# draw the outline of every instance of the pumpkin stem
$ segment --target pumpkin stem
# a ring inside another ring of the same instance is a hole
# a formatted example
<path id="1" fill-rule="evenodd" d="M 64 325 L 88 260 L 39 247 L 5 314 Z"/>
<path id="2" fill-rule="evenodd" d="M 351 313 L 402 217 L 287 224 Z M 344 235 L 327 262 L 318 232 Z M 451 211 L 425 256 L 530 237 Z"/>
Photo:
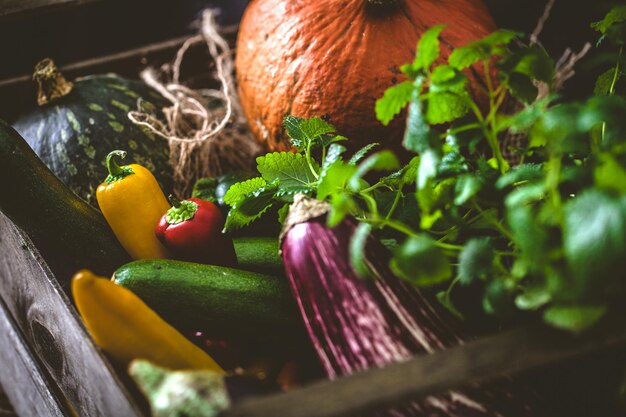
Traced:
<path id="1" fill-rule="evenodd" d="M 388 6 L 396 3 L 398 1 L 396 0 L 367 0 L 368 3 L 375 6 Z"/>
<path id="2" fill-rule="evenodd" d="M 46 58 L 36 64 L 32 79 L 38 83 L 38 94 L 37 99 L 38 105 L 42 106 L 48 103 L 65 96 L 70 93 L 73 87 L 73 84 L 65 79 L 63 75 L 60 73 L 53 60 L 49 58 Z"/>

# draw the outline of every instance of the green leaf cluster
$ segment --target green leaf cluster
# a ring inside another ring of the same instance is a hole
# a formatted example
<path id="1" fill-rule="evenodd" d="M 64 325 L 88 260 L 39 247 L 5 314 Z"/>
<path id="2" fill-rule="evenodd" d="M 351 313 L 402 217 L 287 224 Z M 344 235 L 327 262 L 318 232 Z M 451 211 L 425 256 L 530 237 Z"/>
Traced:
<path id="1" fill-rule="evenodd" d="M 600 320 L 626 291 L 623 269 L 626 240 L 626 102 L 616 86 L 622 74 L 621 59 L 598 82 L 595 96 L 579 102 L 563 102 L 553 89 L 556 76 L 556 62 L 537 44 L 525 45 L 522 34 L 502 30 L 452 51 L 447 60 L 441 57 L 440 35 L 446 28 L 438 25 L 425 32 L 418 43 L 415 59 L 400 68 L 407 80 L 388 89 L 375 105 L 376 116 L 384 125 L 405 110 L 407 121 L 403 144 L 412 158 L 404 164 L 389 150 L 378 151 L 375 142 L 350 155 L 335 128 L 320 118 L 285 117 L 285 129 L 296 152 L 271 153 L 257 159 L 259 177 L 233 185 L 224 198 L 231 207 L 225 229 L 241 228 L 262 215 L 272 206 L 279 205 L 282 219 L 295 193 L 304 193 L 329 202 L 328 226 L 335 226 L 349 215 L 360 222 L 349 249 L 354 270 L 367 277 L 370 273 L 364 249 L 366 240 L 372 235 L 395 242 L 389 266 L 396 275 L 416 285 L 439 289 L 439 301 L 459 317 L 464 312 L 453 304 L 453 294 L 470 286 L 483 296 L 479 303 L 486 313 L 503 318 L 522 315 L 542 317 L 547 324 L 573 331 L 582 331 Z M 622 45 L 615 35 L 623 29 L 624 10 L 618 7 L 594 27 L 621 52 Z M 520 146 L 505 148 L 504 139 L 512 134 L 525 137 Z"/>

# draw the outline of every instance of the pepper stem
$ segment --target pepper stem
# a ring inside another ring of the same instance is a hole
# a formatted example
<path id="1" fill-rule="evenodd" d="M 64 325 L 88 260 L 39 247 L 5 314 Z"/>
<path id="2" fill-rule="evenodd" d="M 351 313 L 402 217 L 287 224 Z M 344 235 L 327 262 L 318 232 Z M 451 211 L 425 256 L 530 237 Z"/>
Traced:
<path id="1" fill-rule="evenodd" d="M 176 197 L 175 195 L 171 194 L 168 196 L 168 200 L 173 207 L 175 208 L 179 208 L 181 204 L 181 200 Z"/>
<path id="2" fill-rule="evenodd" d="M 49 58 L 47 58 L 36 64 L 32 79 L 38 83 L 37 104 L 42 106 L 57 99 L 64 97 L 72 91 L 73 84 L 65 79 L 65 77 L 60 73 L 53 60 Z"/>
<path id="3" fill-rule="evenodd" d="M 105 163 L 108 171 L 108 175 L 105 181 L 108 184 L 120 180 L 125 177 L 135 173 L 129 166 L 120 166 L 115 159 L 115 157 L 119 157 L 123 160 L 127 154 L 124 150 L 114 150 L 109 153 L 106 158 Z"/>
<path id="4" fill-rule="evenodd" d="M 166 219 L 169 224 L 172 225 L 184 222 L 185 221 L 193 219 L 199 207 L 198 203 L 188 200 L 183 200 L 181 201 L 176 199 L 173 203 L 172 201 L 173 207 L 169 209 L 166 213 Z M 171 194 L 170 197 L 174 197 Z"/>

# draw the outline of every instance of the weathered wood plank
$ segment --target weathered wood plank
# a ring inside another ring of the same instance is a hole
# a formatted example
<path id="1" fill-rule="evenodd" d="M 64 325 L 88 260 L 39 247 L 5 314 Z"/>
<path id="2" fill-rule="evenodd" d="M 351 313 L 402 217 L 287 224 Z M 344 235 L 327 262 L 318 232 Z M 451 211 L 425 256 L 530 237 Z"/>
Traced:
<path id="1" fill-rule="evenodd" d="M 149 64 L 156 67 L 173 60 L 178 50 L 190 36 L 182 36 L 123 51 L 65 64 L 59 69 L 70 80 L 86 75 L 113 72 L 125 77 L 136 79 L 141 71 Z M 36 87 L 32 79 L 32 73 L 6 79 L 0 79 L 0 97 L 11 97 L 11 100 L 0 100 L 0 117 L 9 121 L 32 108 L 35 102 L 36 94 Z M 209 55 L 206 47 L 199 45 L 190 49 L 183 65 L 184 77 L 192 85 L 206 87 L 211 77 L 210 63 L 212 59 Z M 235 25 L 222 28 L 221 32 L 231 44 L 234 44 L 238 27 Z"/>
<path id="2" fill-rule="evenodd" d="M 0 294 L 27 342 L 33 349 L 55 382 L 79 415 L 92 416 L 138 416 L 142 414 L 118 378 L 108 362 L 92 342 L 74 308 L 30 242 L 4 215 L 0 213 Z"/>
<path id="3" fill-rule="evenodd" d="M 422 398 L 430 394 L 464 386 L 472 383 L 488 381 L 501 375 L 511 375 L 564 361 L 606 348 L 626 344 L 626 329 L 622 326 L 600 329 L 583 337 L 579 337 L 539 326 L 517 329 L 475 341 L 430 355 L 416 357 L 408 361 L 383 368 L 359 373 L 330 382 L 322 382 L 284 394 L 278 394 L 248 401 L 223 413 L 221 417 L 340 417 L 364 415 L 366 411 L 377 410 L 409 400 Z"/>
<path id="4" fill-rule="evenodd" d="M 2 301 L 0 303 L 0 382 L 7 397 L 10 401 L 13 409 L 9 410 L 0 403 L 0 416 L 10 416 L 13 410 L 23 416 L 65 416 L 63 407 L 55 396 L 45 376 L 22 337 L 15 328 L 15 324 Z"/>
<path id="5" fill-rule="evenodd" d="M 0 385 L 0 417 L 18 417 L 14 409 L 6 395 L 6 394 L 1 388 L 1 383 Z"/>
<path id="6" fill-rule="evenodd" d="M 7 17 L 13 17 L 27 14 L 40 13 L 43 11 L 47 11 L 67 7 L 75 7 L 84 4 L 103 0 L 3 0 L 0 9 L 0 18 Z"/>

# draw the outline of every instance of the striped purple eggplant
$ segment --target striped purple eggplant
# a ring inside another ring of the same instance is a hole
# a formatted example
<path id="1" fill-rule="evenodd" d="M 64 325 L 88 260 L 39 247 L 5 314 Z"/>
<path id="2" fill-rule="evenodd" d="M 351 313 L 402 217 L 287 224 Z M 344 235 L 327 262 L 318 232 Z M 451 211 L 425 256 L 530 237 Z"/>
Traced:
<path id="1" fill-rule="evenodd" d="M 356 227 L 356 222 L 350 218 L 332 229 L 326 226 L 324 217 L 329 207 L 324 203 L 298 195 L 286 220 L 282 235 L 282 255 L 286 273 L 311 340 L 328 377 L 332 379 L 366 369 L 404 360 L 414 355 L 430 353 L 462 343 L 463 339 L 456 322 L 440 305 L 426 297 L 421 291 L 395 277 L 388 267 L 389 256 L 381 244 L 371 236 L 366 246 L 366 258 L 374 274 L 374 279 L 359 278 L 350 265 L 348 249 L 351 237 Z M 462 391 L 451 391 L 380 413 L 376 416 L 406 417 L 411 416 L 445 417 L 528 416 L 535 415 L 527 404 L 525 392 L 522 399 L 509 393 L 519 391 L 509 379 L 505 379 L 496 386 L 467 388 Z"/>

